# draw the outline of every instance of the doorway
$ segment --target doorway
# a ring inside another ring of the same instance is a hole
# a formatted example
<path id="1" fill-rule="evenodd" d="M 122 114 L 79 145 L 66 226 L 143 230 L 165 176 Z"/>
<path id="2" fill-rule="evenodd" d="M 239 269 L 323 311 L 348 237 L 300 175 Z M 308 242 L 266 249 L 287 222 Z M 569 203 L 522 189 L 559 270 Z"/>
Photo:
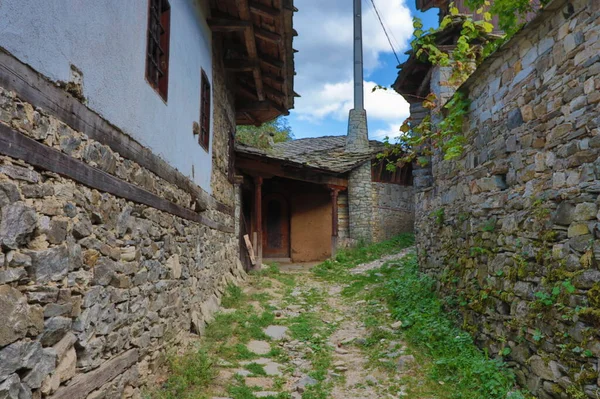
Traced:
<path id="1" fill-rule="evenodd" d="M 266 258 L 290 258 L 290 211 L 288 202 L 282 194 L 267 194 L 263 199 L 263 256 Z"/>

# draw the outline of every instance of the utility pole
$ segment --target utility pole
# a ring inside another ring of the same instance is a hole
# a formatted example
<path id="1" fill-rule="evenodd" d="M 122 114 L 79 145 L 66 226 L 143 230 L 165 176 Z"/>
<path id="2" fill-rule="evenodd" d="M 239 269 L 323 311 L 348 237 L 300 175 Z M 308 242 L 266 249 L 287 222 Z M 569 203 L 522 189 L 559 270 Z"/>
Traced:
<path id="1" fill-rule="evenodd" d="M 354 0 L 354 110 L 364 110 L 363 64 L 362 24 L 362 7 L 361 0 Z"/>
<path id="2" fill-rule="evenodd" d="M 351 153 L 365 153 L 369 151 L 369 145 L 367 123 L 367 116 L 364 107 L 363 62 L 362 19 L 362 9 L 361 0 L 354 0 L 354 109 L 350 110 L 349 116 L 348 131 L 346 142 L 346 152 Z"/>

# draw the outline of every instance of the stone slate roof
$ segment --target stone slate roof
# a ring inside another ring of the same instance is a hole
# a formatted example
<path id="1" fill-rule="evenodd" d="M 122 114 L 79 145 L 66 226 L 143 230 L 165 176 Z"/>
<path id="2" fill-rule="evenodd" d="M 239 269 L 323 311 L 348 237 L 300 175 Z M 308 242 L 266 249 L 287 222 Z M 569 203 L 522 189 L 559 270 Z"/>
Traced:
<path id="1" fill-rule="evenodd" d="M 345 153 L 346 136 L 327 136 L 323 137 L 300 139 L 282 143 L 277 143 L 270 149 L 260 149 L 236 143 L 236 150 L 238 153 L 264 157 L 274 160 L 285 161 L 297 164 L 300 166 L 315 168 L 336 173 L 344 173 L 353 169 L 368 160 L 374 158 L 377 153 L 382 151 L 384 147 L 382 142 L 370 140 L 370 152 L 362 154 L 349 153 Z"/>

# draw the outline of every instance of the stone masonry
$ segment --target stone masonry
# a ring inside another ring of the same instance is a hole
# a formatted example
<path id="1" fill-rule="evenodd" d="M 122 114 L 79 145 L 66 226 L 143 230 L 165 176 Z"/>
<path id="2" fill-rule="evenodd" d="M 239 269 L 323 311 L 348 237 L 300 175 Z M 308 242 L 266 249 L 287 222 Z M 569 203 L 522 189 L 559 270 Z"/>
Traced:
<path id="1" fill-rule="evenodd" d="M 367 127 L 367 115 L 365 110 L 360 110 L 352 109 L 349 113 L 349 118 L 346 147 L 346 152 L 357 153 L 367 152 L 369 148 L 368 132 Z"/>
<path id="2" fill-rule="evenodd" d="M 244 278 L 236 235 L 187 220 L 92 189 L 50 172 L 36 169 L 18 159 L 0 157 L 0 349 L 0 398 L 94 398 L 141 397 L 141 386 L 152 379 L 166 352 L 187 342 L 196 334 L 202 333 L 204 326 L 218 307 L 225 286 Z M 190 195 L 101 144 L 74 130 L 33 104 L 23 102 L 17 93 L 0 88 L 0 121 L 27 136 L 182 206 L 194 208 Z M 213 190 L 220 200 L 231 206 L 232 212 L 227 212 L 210 196 L 204 215 L 209 219 L 237 229 L 235 216 L 239 214 L 235 188 L 226 178 L 227 148 L 233 113 L 229 110 L 215 112 L 213 143 L 220 155 L 215 168 L 221 175 L 213 180 Z M 216 98 L 226 98 L 228 94 L 222 69 L 215 68 L 214 90 Z"/>
<path id="3" fill-rule="evenodd" d="M 372 228 L 373 207 L 372 196 L 371 167 L 371 162 L 367 161 L 350 172 L 348 179 L 348 198 L 349 220 L 349 236 L 354 241 L 364 241 L 369 242 L 373 241 Z"/>
<path id="4" fill-rule="evenodd" d="M 433 185 L 416 193 L 416 226 L 419 257 L 423 270 L 436 278 L 441 294 L 457 299 L 465 325 L 491 356 L 503 356 L 515 368 L 519 383 L 540 398 L 597 398 L 600 394 L 600 120 L 600 2 L 554 0 L 527 26 L 480 66 L 461 89 L 469 93 L 472 103 L 465 131 L 468 142 L 463 156 L 459 160 L 443 161 L 434 156 L 432 164 Z"/>
<path id="5" fill-rule="evenodd" d="M 391 238 L 401 233 L 409 232 L 413 232 L 414 228 L 414 190 L 412 186 L 406 186 L 395 184 L 372 182 L 372 200 L 373 208 L 372 227 L 373 241 L 378 242 L 383 241 Z"/>

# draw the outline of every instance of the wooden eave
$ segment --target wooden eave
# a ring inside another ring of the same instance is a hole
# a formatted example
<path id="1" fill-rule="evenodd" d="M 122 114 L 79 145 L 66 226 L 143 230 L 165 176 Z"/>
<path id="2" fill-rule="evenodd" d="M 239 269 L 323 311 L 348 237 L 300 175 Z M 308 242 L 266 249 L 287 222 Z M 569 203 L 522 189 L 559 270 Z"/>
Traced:
<path id="1" fill-rule="evenodd" d="M 295 180 L 308 182 L 316 184 L 333 185 L 344 188 L 348 186 L 348 183 L 346 174 L 338 174 L 321 169 L 299 164 L 293 162 L 266 158 L 261 156 L 236 152 L 236 168 L 245 174 L 252 176 L 260 176 L 266 178 L 270 178 L 275 176 Z"/>
<path id="2" fill-rule="evenodd" d="M 294 106 L 295 93 L 293 89 L 294 75 L 294 50 L 292 46 L 293 37 L 297 34 L 293 27 L 293 13 L 298 10 L 293 6 L 293 0 L 210 0 L 211 16 L 208 21 L 209 26 L 214 34 L 222 40 L 224 52 L 224 66 L 234 78 L 236 115 L 236 122 L 240 125 L 259 125 L 282 115 L 287 115 Z"/>

